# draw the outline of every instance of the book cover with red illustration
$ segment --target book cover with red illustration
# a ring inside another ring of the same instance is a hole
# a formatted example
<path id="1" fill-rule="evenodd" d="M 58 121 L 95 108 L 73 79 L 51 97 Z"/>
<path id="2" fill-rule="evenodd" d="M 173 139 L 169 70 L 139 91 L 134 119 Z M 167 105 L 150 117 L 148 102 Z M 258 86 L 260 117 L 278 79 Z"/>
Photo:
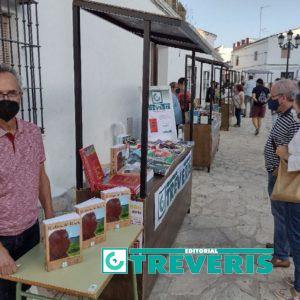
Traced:
<path id="1" fill-rule="evenodd" d="M 112 176 L 110 180 L 107 183 L 103 183 L 99 189 L 104 190 L 116 187 L 126 187 L 130 189 L 132 194 L 133 195 L 137 195 L 140 191 L 140 175 L 138 174 L 117 174 L 113 176 Z"/>
<path id="2" fill-rule="evenodd" d="M 101 165 L 94 147 L 94 145 L 91 145 L 85 148 L 79 150 L 79 152 L 82 160 L 84 171 L 86 176 L 87 182 L 92 192 L 97 190 L 97 188 L 102 181 L 104 177 L 104 173 L 102 169 Z"/>
<path id="3" fill-rule="evenodd" d="M 110 174 L 113 175 L 117 173 L 124 167 L 126 163 L 126 159 L 128 159 L 129 155 L 129 145 L 125 144 L 119 144 L 121 145 L 116 145 L 111 148 L 111 161 Z"/>

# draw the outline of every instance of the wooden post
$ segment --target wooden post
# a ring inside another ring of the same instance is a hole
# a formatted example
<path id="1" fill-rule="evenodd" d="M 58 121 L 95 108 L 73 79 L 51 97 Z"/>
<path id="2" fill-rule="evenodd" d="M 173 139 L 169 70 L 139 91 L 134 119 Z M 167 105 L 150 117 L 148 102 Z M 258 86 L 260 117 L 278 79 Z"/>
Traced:
<path id="1" fill-rule="evenodd" d="M 143 200 L 147 195 L 147 163 L 148 141 L 148 117 L 149 95 L 149 84 L 150 58 L 151 36 L 151 21 L 144 21 L 144 33 L 143 66 L 143 75 L 142 98 L 142 115 L 141 138 L 141 162 L 140 185 L 140 196 Z"/>

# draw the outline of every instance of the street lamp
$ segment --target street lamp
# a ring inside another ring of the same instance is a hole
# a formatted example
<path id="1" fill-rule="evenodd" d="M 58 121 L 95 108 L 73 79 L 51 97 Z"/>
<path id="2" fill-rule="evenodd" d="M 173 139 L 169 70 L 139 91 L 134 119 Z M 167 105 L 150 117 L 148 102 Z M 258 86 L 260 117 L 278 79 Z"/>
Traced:
<path id="1" fill-rule="evenodd" d="M 285 43 L 285 36 L 281 33 L 278 37 L 278 43 L 280 48 L 286 50 L 287 50 L 287 59 L 286 72 L 286 76 L 284 77 L 288 78 L 289 65 L 290 53 L 291 50 L 296 49 L 300 46 L 300 37 L 299 33 L 295 38 L 294 37 L 295 43 L 293 43 L 293 38 L 294 32 L 293 34 L 292 30 L 289 30 L 287 34 L 287 40 Z"/>

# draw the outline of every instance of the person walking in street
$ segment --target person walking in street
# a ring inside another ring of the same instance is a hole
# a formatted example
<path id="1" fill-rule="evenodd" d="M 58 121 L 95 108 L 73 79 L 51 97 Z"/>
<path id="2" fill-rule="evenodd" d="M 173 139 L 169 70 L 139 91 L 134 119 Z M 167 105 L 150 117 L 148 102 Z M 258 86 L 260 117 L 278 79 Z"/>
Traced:
<path id="1" fill-rule="evenodd" d="M 251 111 L 252 103 L 253 102 L 252 95 L 253 90 L 256 86 L 256 83 L 253 78 L 254 78 L 253 75 L 249 75 L 249 80 L 245 82 L 244 86 L 245 100 L 245 108 L 243 112 L 243 116 L 246 117 L 247 117 L 247 111 L 248 103 L 250 107 L 249 111 Z"/>
<path id="2" fill-rule="evenodd" d="M 177 130 L 178 132 L 178 126 L 182 124 L 182 113 L 180 105 L 178 98 L 176 94 L 176 90 L 178 86 L 176 82 L 171 82 L 173 83 L 170 83 L 171 92 L 172 94 L 173 106 L 175 117 L 176 124 Z"/>
<path id="3" fill-rule="evenodd" d="M 287 284 L 291 287 L 290 293 L 293 300 L 300 299 L 300 203 L 293 203 L 287 202 L 286 205 L 287 212 L 286 217 L 287 235 L 291 250 L 295 268 L 294 275 L 294 280 L 288 277 L 285 280 Z M 300 131 L 298 131 L 288 145 L 280 146 L 277 149 L 276 154 L 283 160 L 288 161 L 288 172 L 300 172 Z M 297 123 L 300 123 L 300 92 L 296 97 L 294 104 L 294 117 Z M 284 300 L 285 291 L 276 291 L 275 295 L 283 298 Z"/>
<path id="4" fill-rule="evenodd" d="M 288 145 L 300 128 L 300 123 L 296 122 L 292 112 L 294 96 L 298 90 L 294 81 L 288 79 L 284 79 L 274 83 L 271 92 L 272 99 L 278 99 L 279 105 L 279 111 L 278 118 L 275 125 L 273 127 L 267 140 L 264 151 L 266 169 L 268 173 L 268 192 L 271 197 L 276 181 L 277 171 L 279 166 L 280 158 L 276 153 L 278 146 Z M 274 220 L 274 253 L 272 263 L 274 267 L 289 267 L 290 263 L 289 261 L 290 249 L 287 235 L 286 218 L 287 211 L 286 208 L 286 202 L 280 201 L 275 201 L 271 200 L 271 210 Z"/>
<path id="5" fill-rule="evenodd" d="M 259 134 L 262 122 L 262 120 L 265 116 L 266 109 L 266 105 L 270 96 L 270 92 L 269 89 L 264 86 L 264 83 L 262 79 L 258 79 L 256 82 L 257 84 L 255 88 L 254 88 L 252 92 L 253 104 L 251 111 L 251 115 L 253 124 L 255 128 L 255 135 Z"/>
<path id="6" fill-rule="evenodd" d="M 0 64 L 0 275 L 11 275 L 17 271 L 17 266 L 15 261 L 26 253 L 39 243 L 40 239 L 40 234 L 38 216 L 40 211 L 39 206 L 39 199 L 44 211 L 45 218 L 51 218 L 54 216 L 53 212 L 50 185 L 49 180 L 44 167 L 45 155 L 42 137 L 40 129 L 36 125 L 24 121 L 16 117 L 19 111 L 22 92 L 20 83 L 16 72 L 12 69 Z M 0 279 L 0 300 L 9 300 L 16 299 L 16 284 L 10 281 Z M 23 286 L 25 291 L 29 287 Z"/>
<path id="7" fill-rule="evenodd" d="M 235 115 L 237 120 L 236 127 L 240 127 L 241 125 L 241 116 L 242 110 L 244 107 L 244 97 L 245 99 L 243 88 L 244 87 L 240 84 L 238 84 L 234 86 L 234 90 L 233 101 L 235 108 Z"/>

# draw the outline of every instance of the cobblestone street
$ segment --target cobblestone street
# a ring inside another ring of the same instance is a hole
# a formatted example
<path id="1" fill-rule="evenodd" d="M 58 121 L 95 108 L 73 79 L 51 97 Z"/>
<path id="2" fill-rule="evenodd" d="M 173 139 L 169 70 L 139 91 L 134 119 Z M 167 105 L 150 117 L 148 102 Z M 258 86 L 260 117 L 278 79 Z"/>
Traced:
<path id="1" fill-rule="evenodd" d="M 271 128 L 271 120 L 268 118 L 261 133 L 258 137 L 253 136 L 254 131 L 250 119 L 245 118 L 241 128 L 231 128 L 230 132 L 222 132 L 220 148 L 210 174 L 204 171 L 194 171 L 193 178 L 193 190 L 191 214 L 186 216 L 184 223 L 173 247 L 212 248 L 210 247 L 264 247 L 266 242 L 272 242 L 273 223 L 266 186 L 266 175 L 264 167 L 263 148 L 268 133 Z M 181 276 L 160 276 L 152 293 L 151 300 L 176 299 L 202 300 L 219 299 L 274 299 L 273 291 L 278 289 L 285 288 L 283 281 L 284 274 L 292 274 L 293 270 L 291 268 L 284 271 L 276 268 L 270 276 L 237 276 L 227 275 L 221 276 L 201 274 L 197 276 L 187 273 Z"/>

